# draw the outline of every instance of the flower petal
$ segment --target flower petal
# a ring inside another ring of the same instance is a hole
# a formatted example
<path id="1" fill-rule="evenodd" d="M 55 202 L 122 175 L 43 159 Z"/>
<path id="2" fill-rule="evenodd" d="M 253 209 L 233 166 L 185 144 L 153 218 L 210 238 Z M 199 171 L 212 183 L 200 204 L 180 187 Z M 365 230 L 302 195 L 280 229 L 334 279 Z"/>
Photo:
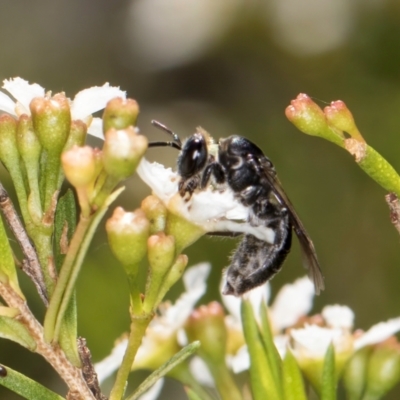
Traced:
<path id="1" fill-rule="evenodd" d="M 116 97 L 126 98 L 126 92 L 120 90 L 119 87 L 113 87 L 108 84 L 110 83 L 106 83 L 100 87 L 97 86 L 82 90 L 76 95 L 72 103 L 71 108 L 71 115 L 73 120 L 83 120 L 90 115 L 104 108 L 108 102 L 110 100 Z"/>
<path id="2" fill-rule="evenodd" d="M 167 308 L 164 316 L 165 322 L 171 330 L 177 330 L 182 327 L 193 310 L 195 305 L 199 299 L 203 296 L 207 289 L 206 280 L 210 271 L 211 267 L 209 263 L 201 263 L 191 268 L 184 274 L 183 279 L 186 290 L 177 300 L 174 305 Z"/>
<path id="3" fill-rule="evenodd" d="M 139 400 L 153 400 L 157 399 L 163 387 L 164 382 L 164 378 L 159 378 L 154 385 L 141 396 L 140 395 Z"/>
<path id="4" fill-rule="evenodd" d="M 215 387 L 215 382 L 206 364 L 200 357 L 196 356 L 195 356 L 190 360 L 189 367 L 190 371 L 192 374 L 196 379 L 196 381 L 203 385 L 210 387 Z"/>
<path id="5" fill-rule="evenodd" d="M 293 325 L 303 316 L 307 315 L 312 308 L 314 295 L 314 286 L 307 276 L 302 278 L 298 279 L 292 284 L 285 284 L 278 293 L 270 309 L 273 328 L 277 333 L 284 329 Z"/>
<path id="6" fill-rule="evenodd" d="M 92 120 L 88 128 L 88 134 L 93 135 L 91 136 L 97 137 L 103 140 L 104 140 L 103 127 L 103 122 L 101 118 L 95 117 L 96 118 L 92 118 Z"/>
<path id="7" fill-rule="evenodd" d="M 250 357 L 248 351 L 247 345 L 243 345 L 237 352 L 234 356 L 229 356 L 227 357 L 227 361 L 231 368 L 234 373 L 239 373 L 243 371 L 248 370 L 250 367 Z"/>
<path id="8" fill-rule="evenodd" d="M 4 111 L 14 116 L 17 116 L 17 114 L 15 110 L 16 106 L 15 102 L 8 96 L 4 93 L 2 92 L 0 92 L 0 110 L 3 111 Z"/>
<path id="9" fill-rule="evenodd" d="M 327 325 L 332 328 L 336 328 L 350 330 L 352 329 L 354 321 L 354 312 L 350 308 L 346 306 L 336 305 L 329 306 L 325 306 L 322 311 L 322 315 Z"/>
<path id="10" fill-rule="evenodd" d="M 29 82 L 21 78 L 17 77 L 7 80 L 7 79 L 3 81 L 3 88 L 9 92 L 24 108 L 23 112 L 30 115 L 30 111 L 29 106 L 33 98 L 38 97 L 44 97 L 46 91 L 40 85 L 36 84 L 29 84 Z"/>
<path id="11" fill-rule="evenodd" d="M 118 342 L 112 350 L 111 354 L 99 362 L 94 365 L 98 378 L 100 384 L 106 379 L 114 373 L 120 366 L 127 347 L 128 341 L 127 339 L 123 339 Z"/>
<path id="12" fill-rule="evenodd" d="M 166 168 L 162 165 L 158 163 L 151 163 L 143 157 L 137 169 L 137 172 L 140 177 L 152 190 L 155 195 L 166 205 L 172 197 L 178 192 L 178 175 L 169 168 Z"/>
<path id="13" fill-rule="evenodd" d="M 333 343 L 337 351 L 337 345 L 344 347 L 341 342 L 344 336 L 341 330 L 337 329 L 332 329 L 316 326 L 318 325 L 306 325 L 305 328 L 297 329 L 293 329 L 290 331 L 290 335 L 293 339 L 292 347 L 294 355 L 298 358 L 308 358 L 321 359 L 324 357 L 329 345 Z"/>
<path id="14" fill-rule="evenodd" d="M 379 343 L 387 339 L 394 334 L 400 331 L 400 317 L 383 322 L 379 323 L 373 326 L 366 332 L 360 337 L 355 339 L 354 345 L 356 350 L 358 350 L 363 347 L 374 344 Z"/>

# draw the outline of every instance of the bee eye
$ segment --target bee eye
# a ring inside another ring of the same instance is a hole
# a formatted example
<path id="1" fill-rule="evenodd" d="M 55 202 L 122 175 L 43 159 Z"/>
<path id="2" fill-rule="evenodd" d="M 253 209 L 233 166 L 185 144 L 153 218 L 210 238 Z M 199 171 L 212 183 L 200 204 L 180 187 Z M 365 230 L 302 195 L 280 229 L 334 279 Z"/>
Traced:
<path id="1" fill-rule="evenodd" d="M 194 134 L 193 136 L 188 139 L 185 143 L 183 147 L 180 155 L 178 159 L 178 172 L 180 176 L 184 178 L 188 178 L 194 175 L 202 170 L 206 163 L 208 155 L 207 147 L 204 139 L 202 135 L 198 134 Z"/>

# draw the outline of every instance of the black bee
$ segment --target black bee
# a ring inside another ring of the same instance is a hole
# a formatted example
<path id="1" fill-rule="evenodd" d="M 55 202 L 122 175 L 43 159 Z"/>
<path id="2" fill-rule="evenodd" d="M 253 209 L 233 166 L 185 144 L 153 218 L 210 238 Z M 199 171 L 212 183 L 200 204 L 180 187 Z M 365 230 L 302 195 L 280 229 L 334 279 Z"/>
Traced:
<path id="1" fill-rule="evenodd" d="M 169 133 L 174 140 L 169 142 L 151 142 L 149 147 L 170 146 L 180 150 L 177 167 L 180 178 L 179 191 L 182 197 L 190 196 L 197 190 L 202 190 L 211 184 L 217 189 L 229 188 L 235 196 L 249 211 L 247 223 L 252 227 L 271 232 L 269 241 L 244 232 L 243 238 L 235 252 L 226 274 L 226 280 L 223 293 L 239 296 L 271 279 L 280 270 L 291 246 L 293 228 L 300 243 L 303 256 L 303 262 L 314 285 L 317 294 L 324 289 L 324 283 L 313 243 L 307 233 L 292 204 L 285 193 L 277 177 L 273 164 L 254 143 L 241 136 L 231 136 L 215 144 L 207 133 L 200 128 L 182 144 L 178 136 L 159 122 L 151 121 L 154 125 Z M 227 236 L 226 232 L 212 233 Z M 235 237 L 237 233 L 227 234 Z"/>

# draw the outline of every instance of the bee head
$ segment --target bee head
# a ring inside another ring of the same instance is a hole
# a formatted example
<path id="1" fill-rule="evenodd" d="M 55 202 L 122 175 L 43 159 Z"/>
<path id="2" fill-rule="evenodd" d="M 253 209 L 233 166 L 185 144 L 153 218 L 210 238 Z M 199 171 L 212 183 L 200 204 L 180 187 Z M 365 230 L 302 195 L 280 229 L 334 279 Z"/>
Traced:
<path id="1" fill-rule="evenodd" d="M 198 132 L 193 135 L 187 139 L 183 145 L 182 150 L 178 158 L 177 164 L 178 168 L 178 172 L 181 177 L 186 179 L 191 177 L 200 172 L 204 167 L 207 161 L 208 155 L 207 145 L 205 136 Z"/>

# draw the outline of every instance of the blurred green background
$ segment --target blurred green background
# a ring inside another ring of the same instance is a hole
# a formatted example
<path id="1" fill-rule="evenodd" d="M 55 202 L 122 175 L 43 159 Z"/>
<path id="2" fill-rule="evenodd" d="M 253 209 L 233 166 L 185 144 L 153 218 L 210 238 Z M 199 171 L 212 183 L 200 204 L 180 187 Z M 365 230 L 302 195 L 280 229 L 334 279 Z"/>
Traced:
<path id="1" fill-rule="evenodd" d="M 400 248 L 399 237 L 389 220 L 389 212 L 384 200 L 385 191 L 368 178 L 345 151 L 323 140 L 303 135 L 285 119 L 284 109 L 299 92 L 307 93 L 323 107 L 333 100 L 342 99 L 353 112 L 359 128 L 369 144 L 386 157 L 396 169 L 400 171 L 400 2 L 395 0 L 184 0 L 85 0 L 37 1 L 3 0 L 0 4 L 0 80 L 16 76 L 38 83 L 54 93 L 64 90 L 71 99 L 79 90 L 106 82 L 119 86 L 139 102 L 141 109 L 139 128 L 152 140 L 165 140 L 165 135 L 150 125 L 150 119 L 159 119 L 184 138 L 200 125 L 217 138 L 235 134 L 242 135 L 257 143 L 274 163 L 283 184 L 315 243 L 325 277 L 326 289 L 315 302 L 314 311 L 318 313 L 325 304 L 346 304 L 356 312 L 356 327 L 366 329 L 373 324 L 399 315 Z M 104 234 L 99 230 L 79 280 L 78 290 L 80 334 L 86 337 L 96 362 L 108 353 L 115 339 L 128 328 L 128 292 L 122 269 L 109 252 Z M 213 266 L 209 293 L 204 301 L 218 298 L 218 286 L 222 269 L 228 265 L 228 258 L 235 246 L 235 241 L 204 238 L 189 249 L 190 265 L 208 259 Z M 56 388 L 61 384 L 44 362 L 37 356 L 21 350 L 15 345 L 0 341 L 0 361 Z M 296 241 L 284 269 L 272 282 L 274 294 L 284 284 L 304 274 Z M 127 209 L 134 210 L 149 191 L 136 176 L 127 182 L 127 189 L 118 202 Z M 177 155 L 174 149 L 153 149 L 148 157 L 173 166 Z M 40 316 L 43 309 L 29 282 L 22 277 L 24 286 L 32 293 L 31 304 Z M 1 170 L 1 179 L 12 193 L 6 172 Z M 11 392 L 0 391 L 0 398 L 17 399 Z M 179 284 L 169 297 L 175 299 L 182 288 Z M 397 399 L 400 394 L 398 390 L 386 398 Z M 102 146 L 93 138 L 92 144 Z"/>

